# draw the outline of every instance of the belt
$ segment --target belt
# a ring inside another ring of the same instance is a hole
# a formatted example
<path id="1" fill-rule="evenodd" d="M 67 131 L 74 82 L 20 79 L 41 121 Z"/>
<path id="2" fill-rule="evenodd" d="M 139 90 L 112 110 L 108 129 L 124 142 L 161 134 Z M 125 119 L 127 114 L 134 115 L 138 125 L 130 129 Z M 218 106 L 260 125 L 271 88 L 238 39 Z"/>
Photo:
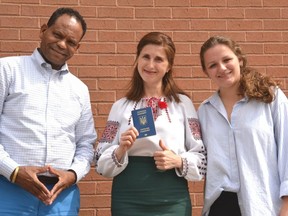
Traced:
<path id="1" fill-rule="evenodd" d="M 54 177 L 42 176 L 38 176 L 39 181 L 43 183 L 44 184 L 56 184 L 58 181 L 59 180 L 58 177 Z"/>

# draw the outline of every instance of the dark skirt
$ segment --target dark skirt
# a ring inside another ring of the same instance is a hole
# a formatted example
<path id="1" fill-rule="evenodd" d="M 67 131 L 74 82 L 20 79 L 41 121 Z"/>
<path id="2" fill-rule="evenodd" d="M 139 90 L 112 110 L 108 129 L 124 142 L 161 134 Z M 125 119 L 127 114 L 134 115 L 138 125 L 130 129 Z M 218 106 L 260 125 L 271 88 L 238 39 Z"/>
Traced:
<path id="1" fill-rule="evenodd" d="M 189 193 L 187 180 L 182 177 L 177 176 L 174 169 L 165 171 L 161 171 L 156 168 L 153 157 L 129 157 L 129 163 L 125 170 L 113 179 L 112 192 L 112 201 L 111 208 L 112 216 L 191 216 L 192 212 L 190 196 Z"/>

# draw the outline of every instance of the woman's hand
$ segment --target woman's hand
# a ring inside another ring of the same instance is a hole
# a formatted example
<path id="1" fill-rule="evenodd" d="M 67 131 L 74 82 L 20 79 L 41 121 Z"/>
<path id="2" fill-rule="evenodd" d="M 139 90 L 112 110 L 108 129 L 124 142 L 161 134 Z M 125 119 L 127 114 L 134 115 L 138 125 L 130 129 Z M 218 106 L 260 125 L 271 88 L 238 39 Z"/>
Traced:
<path id="1" fill-rule="evenodd" d="M 288 216 L 288 196 L 284 196 L 283 198 L 282 196 L 282 205 L 280 213 L 280 216 Z"/>
<path id="2" fill-rule="evenodd" d="M 182 168 L 182 160 L 180 156 L 175 154 L 175 153 L 168 149 L 168 147 L 164 144 L 162 140 L 159 141 L 159 146 L 161 147 L 162 151 L 156 151 L 154 154 L 154 158 L 157 169 L 162 170 L 168 170 L 174 168 Z"/>
<path id="3" fill-rule="evenodd" d="M 134 142 L 135 142 L 136 138 L 139 134 L 136 128 L 132 126 L 132 127 L 128 129 L 128 130 L 121 134 L 119 146 L 116 150 L 115 153 L 116 156 L 118 161 L 121 161 L 122 158 L 127 151 L 128 150 L 132 147 Z"/>

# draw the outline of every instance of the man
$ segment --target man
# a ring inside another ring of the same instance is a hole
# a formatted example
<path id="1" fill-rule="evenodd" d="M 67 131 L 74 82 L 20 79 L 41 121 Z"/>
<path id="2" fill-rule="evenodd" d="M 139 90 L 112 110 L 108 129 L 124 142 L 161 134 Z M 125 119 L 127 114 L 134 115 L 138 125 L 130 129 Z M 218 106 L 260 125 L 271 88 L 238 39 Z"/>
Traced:
<path id="1" fill-rule="evenodd" d="M 96 139 L 88 89 L 80 80 L 70 73 L 66 63 L 78 49 L 81 41 L 86 31 L 86 24 L 82 16 L 72 8 L 59 8 L 52 15 L 47 24 L 42 25 L 40 32 L 41 45 L 30 56 L 0 58 L 0 192 L 0 215 L 78 215 L 80 204 L 80 194 L 76 183 L 89 172 L 91 163 L 93 159 L 93 146 Z"/>

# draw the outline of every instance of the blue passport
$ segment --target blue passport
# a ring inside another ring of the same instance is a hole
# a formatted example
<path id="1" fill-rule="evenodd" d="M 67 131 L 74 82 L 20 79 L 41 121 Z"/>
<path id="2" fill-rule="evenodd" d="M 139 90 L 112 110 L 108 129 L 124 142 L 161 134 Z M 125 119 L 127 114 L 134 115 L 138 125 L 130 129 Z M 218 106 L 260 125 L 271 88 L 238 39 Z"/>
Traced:
<path id="1" fill-rule="evenodd" d="M 138 130 L 139 134 L 140 135 L 136 138 L 148 137 L 149 136 L 156 135 L 154 120 L 151 107 L 145 107 L 147 108 L 143 108 L 135 110 L 132 111 L 132 115 L 134 127 Z"/>

